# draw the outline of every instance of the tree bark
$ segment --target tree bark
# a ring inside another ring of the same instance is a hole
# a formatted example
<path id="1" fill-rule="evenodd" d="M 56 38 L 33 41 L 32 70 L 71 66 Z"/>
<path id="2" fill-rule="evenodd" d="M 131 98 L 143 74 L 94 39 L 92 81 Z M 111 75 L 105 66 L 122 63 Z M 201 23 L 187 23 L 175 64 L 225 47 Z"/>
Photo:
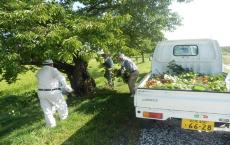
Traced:
<path id="1" fill-rule="evenodd" d="M 65 63 L 59 62 L 55 63 L 55 65 L 54 66 L 64 73 L 68 75 L 67 76 L 70 81 L 71 86 L 74 90 L 74 94 L 77 96 L 81 97 L 86 96 L 90 96 L 94 93 L 96 86 L 95 80 L 92 78 L 88 72 L 87 67 L 88 67 L 88 63 L 79 58 L 75 58 L 74 61 L 74 65 L 70 65 Z"/>
<path id="2" fill-rule="evenodd" d="M 144 56 L 144 52 L 142 50 L 141 54 L 142 58 L 142 63 L 146 62 L 145 61 Z"/>
<path id="3" fill-rule="evenodd" d="M 87 67 L 88 67 L 88 63 L 80 59 L 76 59 L 74 62 L 75 64 L 74 66 L 72 78 L 71 85 L 74 90 L 75 94 L 77 94 L 79 96 L 89 96 L 93 94 L 95 90 L 96 86 L 95 80 L 92 78 L 88 72 Z"/>

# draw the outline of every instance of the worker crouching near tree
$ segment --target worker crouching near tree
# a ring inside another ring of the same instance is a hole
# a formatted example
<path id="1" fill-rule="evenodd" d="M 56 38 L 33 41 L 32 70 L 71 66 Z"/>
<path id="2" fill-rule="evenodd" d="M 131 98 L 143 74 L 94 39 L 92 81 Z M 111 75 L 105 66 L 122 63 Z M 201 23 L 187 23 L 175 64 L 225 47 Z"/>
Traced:
<path id="1" fill-rule="evenodd" d="M 71 92 L 74 90 L 69 86 L 67 84 L 65 78 L 57 69 L 53 67 L 53 61 L 51 60 L 46 60 L 43 64 L 43 66 L 38 72 L 36 75 L 38 82 L 38 95 L 40 102 L 41 107 L 44 113 L 45 119 L 45 120 L 47 127 L 54 127 L 56 126 L 56 122 L 54 117 L 53 114 L 54 113 L 52 109 L 54 106 L 57 111 L 58 111 L 60 119 L 63 120 L 67 118 L 68 116 L 68 111 L 67 104 L 65 100 L 61 90 L 63 89 L 67 92 Z"/>
<path id="2" fill-rule="evenodd" d="M 113 77 L 113 73 L 112 70 L 114 63 L 113 65 L 113 61 L 111 57 L 112 56 L 108 56 L 110 55 L 103 53 L 105 54 L 102 54 L 103 59 L 104 57 L 104 61 L 103 65 L 105 68 L 105 72 L 104 76 L 107 80 L 108 81 L 108 85 L 111 87 L 114 87 Z"/>
<path id="3" fill-rule="evenodd" d="M 139 73 L 138 69 L 134 62 L 129 58 L 124 55 L 125 54 L 121 54 L 119 55 L 119 59 L 121 62 L 121 74 L 124 74 L 125 71 L 128 71 L 129 75 L 130 74 L 128 78 L 128 85 L 131 97 L 133 97 L 135 95 L 136 87 L 136 81 L 138 77 Z"/>

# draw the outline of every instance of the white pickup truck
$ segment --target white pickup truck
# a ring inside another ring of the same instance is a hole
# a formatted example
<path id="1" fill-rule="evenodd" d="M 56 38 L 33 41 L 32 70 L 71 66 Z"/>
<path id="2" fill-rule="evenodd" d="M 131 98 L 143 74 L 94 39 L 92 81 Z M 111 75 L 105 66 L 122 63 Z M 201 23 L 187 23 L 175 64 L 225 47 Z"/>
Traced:
<path id="1" fill-rule="evenodd" d="M 214 131 L 215 122 L 230 123 L 230 92 L 223 92 L 223 93 L 203 91 L 181 90 L 173 90 L 151 89 L 145 87 L 146 82 L 152 74 L 161 74 L 167 71 L 167 66 L 170 61 L 175 60 L 176 64 L 202 74 L 217 74 L 222 73 L 223 70 L 221 50 L 216 40 L 206 39 L 194 39 L 192 40 L 186 40 L 164 41 L 160 42 L 156 47 L 153 55 L 151 72 L 143 78 L 138 87 L 136 93 L 134 97 L 134 102 L 136 114 L 136 117 L 141 118 L 160 120 L 166 120 L 170 118 L 177 118 L 181 119 L 181 127 L 185 129 L 197 130 L 206 131 Z M 227 87 L 229 91 L 230 85 L 230 75 L 227 75 L 226 82 Z"/>

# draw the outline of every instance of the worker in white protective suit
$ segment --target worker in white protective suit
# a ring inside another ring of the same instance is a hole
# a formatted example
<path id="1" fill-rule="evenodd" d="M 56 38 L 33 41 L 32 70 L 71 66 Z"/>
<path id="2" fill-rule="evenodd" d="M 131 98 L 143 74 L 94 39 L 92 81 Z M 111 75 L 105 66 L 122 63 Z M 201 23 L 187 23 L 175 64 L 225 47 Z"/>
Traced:
<path id="1" fill-rule="evenodd" d="M 43 62 L 43 66 L 38 72 L 36 75 L 38 82 L 38 95 L 40 102 L 41 107 L 44 113 L 46 123 L 47 127 L 55 127 L 56 123 L 55 119 L 53 115 L 54 111 L 54 107 L 58 112 L 61 120 L 65 120 L 68 116 L 68 111 L 67 104 L 65 100 L 61 90 L 64 90 L 69 93 L 73 91 L 73 89 L 68 85 L 67 84 L 65 78 L 57 69 L 53 67 L 53 61 L 51 60 L 47 60 Z M 62 88 L 59 87 L 61 86 Z"/>

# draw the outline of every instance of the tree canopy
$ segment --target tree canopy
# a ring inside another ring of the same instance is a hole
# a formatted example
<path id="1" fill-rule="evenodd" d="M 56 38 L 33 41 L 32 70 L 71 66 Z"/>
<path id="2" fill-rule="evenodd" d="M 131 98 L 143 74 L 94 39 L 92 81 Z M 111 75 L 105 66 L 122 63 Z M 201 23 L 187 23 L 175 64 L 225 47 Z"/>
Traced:
<path id="1" fill-rule="evenodd" d="M 84 62 L 86 69 L 89 58 L 94 57 L 97 51 L 101 49 L 114 54 L 121 52 L 133 54 L 143 51 L 151 50 L 156 43 L 164 38 L 162 30 L 173 30 L 176 26 L 180 24 L 180 17 L 169 9 L 172 0 L 147 0 L 143 1 L 139 0 L 62 0 L 58 1 L 36 0 L 20 0 L 18 1 L 3 1 L 0 6 L 0 68 L 1 77 L 10 83 L 15 81 L 18 74 L 30 69 L 34 66 L 39 66 L 43 60 L 50 58 L 54 60 L 56 66 L 63 72 L 67 74 L 72 82 L 75 72 L 78 62 Z M 73 11 L 74 2 L 79 2 L 85 6 Z"/>
<path id="2" fill-rule="evenodd" d="M 64 7 L 57 3 L 51 3 L 39 2 L 30 2 L 8 3 L 4 4 L 0 11 L 1 24 L 0 22 L 1 44 L 1 73 L 5 79 L 10 82 L 14 80 L 17 73 L 24 71 L 27 67 L 24 65 L 39 65 L 44 59 L 51 58 L 59 62 L 59 61 L 66 64 L 72 64 L 73 58 L 77 56 L 87 59 L 91 55 L 100 47 L 105 47 L 109 44 L 104 43 L 117 43 L 119 42 L 113 42 L 115 35 L 120 35 L 121 32 L 116 28 L 123 24 L 121 23 L 127 21 L 129 17 L 127 16 L 119 17 L 121 16 L 113 17 L 109 14 L 108 14 L 99 19 L 94 17 L 89 17 L 76 15 L 74 12 L 67 10 Z M 118 41 L 122 41 L 121 37 Z"/>

